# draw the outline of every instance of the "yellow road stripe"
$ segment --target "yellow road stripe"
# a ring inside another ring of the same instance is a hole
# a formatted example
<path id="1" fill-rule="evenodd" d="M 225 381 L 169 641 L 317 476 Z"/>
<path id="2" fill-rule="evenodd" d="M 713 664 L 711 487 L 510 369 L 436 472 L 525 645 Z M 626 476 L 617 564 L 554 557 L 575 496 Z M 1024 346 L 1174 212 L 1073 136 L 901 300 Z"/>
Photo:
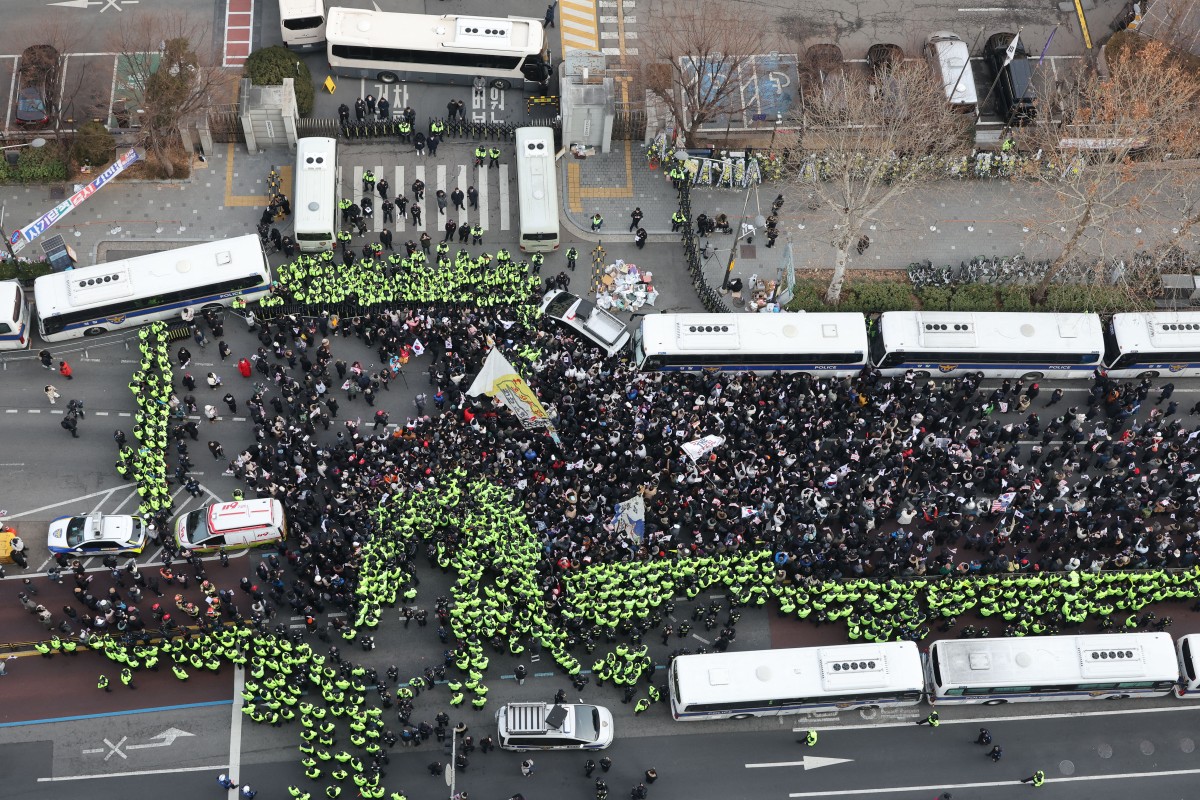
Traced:
<path id="1" fill-rule="evenodd" d="M 1082 9 L 1081 0 L 1074 0 L 1074 2 L 1084 41 L 1087 48 L 1092 50 L 1093 46 L 1083 8 Z"/>

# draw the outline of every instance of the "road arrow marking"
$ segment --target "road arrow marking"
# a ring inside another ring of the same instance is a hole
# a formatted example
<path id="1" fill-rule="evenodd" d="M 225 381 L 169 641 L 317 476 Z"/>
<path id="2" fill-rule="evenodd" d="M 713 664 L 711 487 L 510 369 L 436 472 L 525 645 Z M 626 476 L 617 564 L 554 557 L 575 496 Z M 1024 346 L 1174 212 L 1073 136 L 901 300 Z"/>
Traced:
<path id="1" fill-rule="evenodd" d="M 807 756 L 798 761 L 781 762 L 749 763 L 744 766 L 747 768 L 766 768 L 777 767 L 800 766 L 806 771 L 819 768 L 853 761 L 852 759 L 848 759 L 813 756 Z"/>
<path id="2" fill-rule="evenodd" d="M 175 728 L 170 728 L 155 736 L 151 737 L 152 740 L 161 740 L 143 744 L 128 745 L 126 749 L 140 749 L 170 746 L 177 738 L 194 736 L 194 734 Z"/>

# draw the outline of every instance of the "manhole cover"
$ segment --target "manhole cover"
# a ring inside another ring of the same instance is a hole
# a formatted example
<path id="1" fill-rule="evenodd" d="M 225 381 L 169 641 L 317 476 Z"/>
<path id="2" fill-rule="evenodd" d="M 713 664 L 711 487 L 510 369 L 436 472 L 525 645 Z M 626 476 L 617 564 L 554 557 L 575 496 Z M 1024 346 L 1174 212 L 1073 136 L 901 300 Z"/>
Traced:
<path id="1" fill-rule="evenodd" d="M 756 258 L 756 245 L 748 244 L 744 244 L 740 246 L 741 254 L 741 258 L 746 259 L 752 259 Z"/>
<path id="2" fill-rule="evenodd" d="M 1149 741 L 1141 741 L 1140 748 L 1141 752 L 1145 755 L 1151 755 L 1155 752 L 1155 747 L 1153 743 Z"/>
<path id="3" fill-rule="evenodd" d="M 64 199 L 66 194 L 65 187 L 60 185 L 53 185 L 49 187 L 49 199 Z"/>
<path id="4" fill-rule="evenodd" d="M 1194 740 L 1187 738 L 1183 738 L 1180 743 L 1181 751 L 1185 753 L 1191 753 L 1195 751 L 1196 746 Z"/>
<path id="5" fill-rule="evenodd" d="M 1113 754 L 1113 749 L 1111 745 L 1105 743 L 1099 745 L 1097 748 L 1097 752 L 1100 757 L 1106 759 L 1111 758 Z"/>
<path id="6" fill-rule="evenodd" d="M 1059 769 L 1062 775 L 1072 775 L 1075 771 L 1075 766 L 1073 762 L 1069 760 L 1064 760 L 1059 763 Z"/>

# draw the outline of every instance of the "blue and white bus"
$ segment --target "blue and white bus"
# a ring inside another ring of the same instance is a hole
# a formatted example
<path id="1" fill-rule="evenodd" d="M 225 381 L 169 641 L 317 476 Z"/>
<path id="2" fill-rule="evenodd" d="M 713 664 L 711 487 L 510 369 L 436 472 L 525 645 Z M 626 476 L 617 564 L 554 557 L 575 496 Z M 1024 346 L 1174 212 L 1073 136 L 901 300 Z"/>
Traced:
<path id="1" fill-rule="evenodd" d="M 668 675 L 672 717 L 677 720 L 698 720 L 773 716 L 814 711 L 834 711 L 865 707 L 910 706 L 922 702 L 925 690 L 922 662 L 915 642 L 903 641 L 678 656 L 672 661 Z"/>
<path id="2" fill-rule="evenodd" d="M 911 369 L 919 374 L 953 376 L 979 372 L 988 377 L 1006 377 L 1076 379 L 1089 377 L 1101 365 L 1105 344 L 1099 315 L 1078 313 L 1004 313 L 896 311 L 883 313 L 871 342 L 871 361 L 886 375 L 899 375 Z"/>
<path id="3" fill-rule="evenodd" d="M 1200 377 L 1200 312 L 1163 311 L 1159 312 L 1117 313 L 1105 326 L 1105 367 L 1111 378 L 1157 377 Z"/>
<path id="4" fill-rule="evenodd" d="M 29 314 L 29 309 L 23 290 L 18 281 L 0 281 L 0 350 L 15 350 L 28 349 L 31 337 Z"/>
<path id="5" fill-rule="evenodd" d="M 1163 697 L 1174 692 L 1180 673 L 1175 647 L 1168 633 L 1142 632 L 1096 635 L 1063 635 L 939 640 L 930 645 L 927 659 L 929 698 L 933 704 L 1000 704 L 1016 702 Z"/>
<path id="6" fill-rule="evenodd" d="M 643 317 L 634 332 L 634 359 L 639 371 L 799 371 L 833 375 L 855 375 L 866 365 L 868 349 L 865 319 L 861 313 L 786 313 L 654 314 Z"/>
<path id="7" fill-rule="evenodd" d="M 41 338 L 50 342 L 95 335 L 178 317 L 184 309 L 200 310 L 230 305 L 237 296 L 253 302 L 270 292 L 271 271 L 259 237 L 255 235 L 245 235 L 37 277 L 33 290 Z"/>
<path id="8" fill-rule="evenodd" d="M 327 137 L 307 137 L 298 139 L 293 193 L 294 229 L 296 242 L 301 252 L 321 252 L 333 249 L 338 222 L 337 193 L 337 141 Z"/>

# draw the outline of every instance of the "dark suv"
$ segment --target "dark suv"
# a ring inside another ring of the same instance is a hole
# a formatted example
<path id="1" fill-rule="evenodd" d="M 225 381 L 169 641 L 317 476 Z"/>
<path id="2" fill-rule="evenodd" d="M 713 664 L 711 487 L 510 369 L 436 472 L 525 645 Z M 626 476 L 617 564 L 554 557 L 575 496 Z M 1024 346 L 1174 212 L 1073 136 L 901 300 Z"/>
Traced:
<path id="1" fill-rule="evenodd" d="M 1015 34 L 1004 32 L 994 34 L 987 40 L 984 50 L 985 58 L 997 75 L 996 86 L 994 93 L 996 113 L 1004 121 L 1011 124 L 1021 124 L 1035 119 L 1037 111 L 1036 102 L 1036 93 L 1033 86 L 1033 68 L 1022 43 L 1018 41 L 1012 61 L 1006 65 L 1007 49 Z"/>
<path id="2" fill-rule="evenodd" d="M 59 59 L 58 51 L 50 45 L 34 45 L 25 49 L 21 56 L 19 70 L 19 87 L 16 98 L 16 121 L 22 125 L 36 127 L 46 127 L 53 113 L 53 100 L 56 96 Z"/>

